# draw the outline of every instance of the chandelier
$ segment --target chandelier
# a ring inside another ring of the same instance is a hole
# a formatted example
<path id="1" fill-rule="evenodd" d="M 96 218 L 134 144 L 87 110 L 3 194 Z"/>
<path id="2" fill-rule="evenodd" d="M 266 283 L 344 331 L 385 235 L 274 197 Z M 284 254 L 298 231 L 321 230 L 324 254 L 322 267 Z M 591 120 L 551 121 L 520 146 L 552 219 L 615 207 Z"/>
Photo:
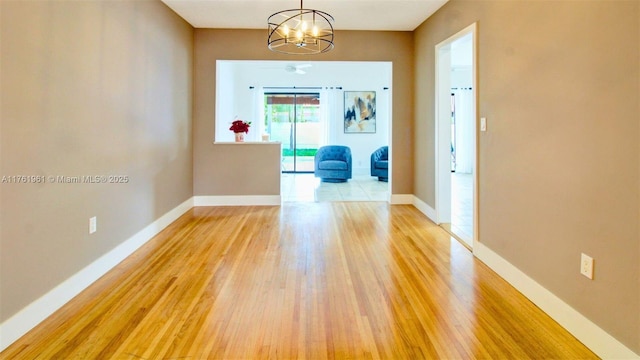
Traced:
<path id="1" fill-rule="evenodd" d="M 273 14 L 268 18 L 268 48 L 273 51 L 288 54 L 318 54 L 330 51 L 334 46 L 334 32 L 332 24 L 334 20 L 332 16 L 325 12 L 316 10 L 303 8 L 303 0 L 300 0 L 300 9 L 293 9 L 280 11 Z"/>

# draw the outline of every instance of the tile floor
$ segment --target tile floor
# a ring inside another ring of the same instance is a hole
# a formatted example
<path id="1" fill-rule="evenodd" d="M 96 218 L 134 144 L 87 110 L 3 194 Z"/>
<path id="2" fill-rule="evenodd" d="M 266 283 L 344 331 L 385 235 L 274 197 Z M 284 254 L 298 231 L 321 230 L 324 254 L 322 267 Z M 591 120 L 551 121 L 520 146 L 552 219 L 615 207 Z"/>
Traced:
<path id="1" fill-rule="evenodd" d="M 451 225 L 451 231 L 471 246 L 473 235 L 473 178 L 472 174 L 456 173 L 451 173 L 452 202 Z"/>
<path id="2" fill-rule="evenodd" d="M 281 188 L 282 200 L 285 202 L 319 202 L 342 201 L 387 201 L 389 197 L 388 183 L 378 181 L 376 177 L 366 176 L 355 176 L 347 182 L 343 183 L 329 183 L 321 182 L 319 178 L 315 178 L 314 174 L 301 174 L 283 173 L 281 179 Z"/>

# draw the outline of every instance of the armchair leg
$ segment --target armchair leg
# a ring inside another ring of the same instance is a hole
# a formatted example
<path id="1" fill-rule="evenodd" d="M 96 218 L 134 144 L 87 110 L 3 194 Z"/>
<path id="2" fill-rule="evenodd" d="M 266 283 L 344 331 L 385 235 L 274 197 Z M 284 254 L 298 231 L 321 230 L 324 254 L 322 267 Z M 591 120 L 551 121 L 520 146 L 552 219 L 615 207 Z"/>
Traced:
<path id="1" fill-rule="evenodd" d="M 338 183 L 347 182 L 347 179 L 341 179 L 325 178 L 321 178 L 321 182 L 334 183 Z"/>

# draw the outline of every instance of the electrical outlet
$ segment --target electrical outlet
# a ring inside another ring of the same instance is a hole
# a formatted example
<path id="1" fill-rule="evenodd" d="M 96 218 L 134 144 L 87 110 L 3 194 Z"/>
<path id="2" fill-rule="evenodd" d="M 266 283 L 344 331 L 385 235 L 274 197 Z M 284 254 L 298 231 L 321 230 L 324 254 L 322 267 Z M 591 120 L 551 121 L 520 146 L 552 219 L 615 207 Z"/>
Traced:
<path id="1" fill-rule="evenodd" d="M 97 218 L 94 216 L 89 219 L 89 234 L 92 234 L 96 232 L 97 230 Z"/>
<path id="2" fill-rule="evenodd" d="M 581 274 L 590 279 L 593 279 L 593 265 L 594 259 L 589 256 L 583 253 L 581 255 L 581 261 L 580 270 Z"/>

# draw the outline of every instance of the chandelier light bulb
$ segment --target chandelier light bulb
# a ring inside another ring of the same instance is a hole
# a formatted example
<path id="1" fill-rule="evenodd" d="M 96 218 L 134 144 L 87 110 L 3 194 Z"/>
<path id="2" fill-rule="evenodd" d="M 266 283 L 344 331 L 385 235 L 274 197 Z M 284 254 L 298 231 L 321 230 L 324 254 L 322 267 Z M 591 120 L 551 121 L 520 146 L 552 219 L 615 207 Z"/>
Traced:
<path id="1" fill-rule="evenodd" d="M 319 31 L 317 26 L 314 26 L 312 30 L 312 35 L 315 37 L 317 37 L 319 33 Z"/>
<path id="2" fill-rule="evenodd" d="M 307 25 L 306 21 L 302 21 L 301 26 L 302 31 L 305 32 L 307 31 Z"/>
<path id="3" fill-rule="evenodd" d="M 284 34 L 285 37 L 288 36 L 289 32 L 289 29 L 287 25 L 284 25 L 283 28 L 283 30 L 282 30 Z"/>

